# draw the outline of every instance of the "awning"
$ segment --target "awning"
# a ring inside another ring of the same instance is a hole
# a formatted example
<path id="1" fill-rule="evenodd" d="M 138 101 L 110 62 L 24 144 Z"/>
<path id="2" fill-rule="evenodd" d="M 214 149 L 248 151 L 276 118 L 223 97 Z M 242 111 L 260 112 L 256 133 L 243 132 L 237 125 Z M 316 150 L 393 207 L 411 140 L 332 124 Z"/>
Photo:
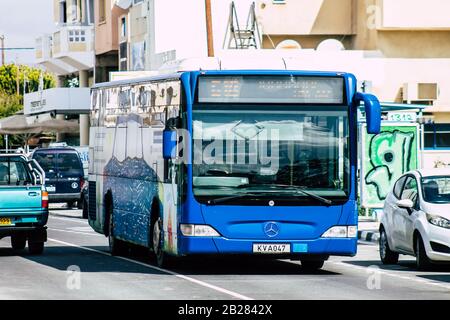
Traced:
<path id="1" fill-rule="evenodd" d="M 72 132 L 76 133 L 79 132 L 79 125 L 77 121 L 71 121 L 56 119 L 47 120 L 40 122 L 28 123 L 25 115 L 21 114 L 15 114 L 15 115 L 1 119 L 0 120 L 0 134 L 20 134 L 33 133 L 52 132 L 65 133 Z"/>

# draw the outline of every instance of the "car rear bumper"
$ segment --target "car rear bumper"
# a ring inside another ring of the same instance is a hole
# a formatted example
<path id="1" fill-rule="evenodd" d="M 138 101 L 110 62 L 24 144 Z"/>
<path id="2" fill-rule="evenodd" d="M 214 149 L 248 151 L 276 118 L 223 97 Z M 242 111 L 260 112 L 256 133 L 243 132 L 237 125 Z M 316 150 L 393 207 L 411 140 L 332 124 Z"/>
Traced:
<path id="1" fill-rule="evenodd" d="M 33 239 L 33 241 L 40 241 L 44 242 L 47 241 L 47 227 L 38 225 L 28 225 L 24 226 L 18 226 L 4 227 L 0 227 L 0 239 L 5 237 L 17 235 L 22 235 L 29 239 Z"/>
<path id="2" fill-rule="evenodd" d="M 178 255 L 203 254 L 254 254 L 263 255 L 259 253 L 253 253 L 253 244 L 290 244 L 291 252 L 281 254 L 280 257 L 289 257 L 311 255 L 326 255 L 349 256 L 355 256 L 357 249 L 357 238 L 322 238 L 311 240 L 278 240 L 238 239 L 229 239 L 222 237 L 188 237 L 180 236 L 178 240 L 179 246 Z"/>
<path id="3" fill-rule="evenodd" d="M 49 193 L 48 198 L 49 196 L 49 202 L 53 203 L 58 202 L 78 201 L 79 200 L 81 199 L 81 193 Z"/>

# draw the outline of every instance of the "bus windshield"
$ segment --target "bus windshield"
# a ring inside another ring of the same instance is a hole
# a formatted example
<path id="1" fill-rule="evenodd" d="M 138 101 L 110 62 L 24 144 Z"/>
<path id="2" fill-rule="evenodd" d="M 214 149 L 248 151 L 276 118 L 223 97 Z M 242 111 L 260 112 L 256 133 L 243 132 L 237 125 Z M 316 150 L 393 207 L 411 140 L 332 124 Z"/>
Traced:
<path id="1" fill-rule="evenodd" d="M 213 198 L 233 196 L 247 192 L 270 196 L 270 198 L 286 198 L 313 201 L 304 193 L 298 193 L 298 187 L 322 197 L 341 198 L 348 197 L 349 169 L 349 133 L 348 106 L 326 106 L 243 104 L 196 104 L 193 109 L 193 187 L 195 196 L 201 201 Z"/>

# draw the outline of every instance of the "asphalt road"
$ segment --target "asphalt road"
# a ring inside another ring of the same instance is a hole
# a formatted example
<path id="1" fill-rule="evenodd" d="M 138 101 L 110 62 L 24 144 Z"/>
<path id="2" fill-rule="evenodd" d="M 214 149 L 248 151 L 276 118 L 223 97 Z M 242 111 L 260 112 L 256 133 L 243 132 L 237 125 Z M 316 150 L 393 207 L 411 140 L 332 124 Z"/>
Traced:
<path id="1" fill-rule="evenodd" d="M 377 246 L 361 242 L 356 257 L 331 257 L 322 270 L 312 274 L 303 272 L 298 261 L 232 258 L 188 260 L 169 270 L 160 269 L 153 265 L 150 256 L 146 251 L 135 248 L 127 257 L 113 257 L 108 254 L 107 238 L 92 231 L 85 220 L 78 218 L 82 214 L 77 210 L 53 209 L 49 222 L 48 241 L 43 255 L 31 256 L 26 250 L 18 253 L 11 250 L 9 238 L 0 240 L 0 299 L 192 299 L 414 299 L 450 299 L 450 266 L 437 268 L 431 271 L 420 272 L 415 269 L 413 257 L 402 257 L 399 265 L 386 267 L 379 263 Z"/>

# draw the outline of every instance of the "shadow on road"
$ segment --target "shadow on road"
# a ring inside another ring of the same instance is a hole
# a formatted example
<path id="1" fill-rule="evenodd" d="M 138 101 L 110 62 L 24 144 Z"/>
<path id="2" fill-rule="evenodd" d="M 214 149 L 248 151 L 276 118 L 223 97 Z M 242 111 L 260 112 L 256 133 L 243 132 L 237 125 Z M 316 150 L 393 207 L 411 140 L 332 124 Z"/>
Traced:
<path id="1" fill-rule="evenodd" d="M 360 260 L 358 261 L 344 261 L 344 263 L 357 266 L 367 267 L 374 266 L 378 267 L 383 270 L 402 271 L 409 272 L 414 271 L 418 272 L 415 260 L 399 260 L 398 264 L 390 265 L 384 265 L 378 260 L 368 260 L 364 261 Z M 444 264 L 440 265 L 437 264 L 430 267 L 431 269 L 423 272 L 450 272 L 450 264 Z M 450 277 L 450 275 L 447 276 Z"/>
<path id="2" fill-rule="evenodd" d="M 337 275 L 338 273 L 322 270 L 312 272 L 308 272 L 302 269 L 299 262 L 292 263 L 287 261 L 257 257 L 238 256 L 218 257 L 201 256 L 186 258 L 176 259 L 169 270 L 186 275 L 295 275 L 302 274 L 306 275 L 311 274 L 324 276 Z M 8 248 L 0 248 L 0 257 L 17 256 L 58 270 L 65 271 L 71 266 L 78 266 L 82 272 L 140 273 L 145 274 L 165 275 L 167 273 L 122 259 L 116 258 L 74 247 L 64 246 L 48 246 L 42 255 L 30 255 L 26 249 L 18 252 Z M 142 248 L 131 248 L 129 253 L 124 257 L 155 266 L 150 253 L 146 250 Z M 93 246 L 88 248 L 108 253 L 108 248 L 104 246 Z"/>
<path id="3" fill-rule="evenodd" d="M 450 274 L 435 274 L 431 275 L 419 275 L 418 277 L 424 278 L 430 280 L 442 282 L 450 283 Z M 450 267 L 448 267 L 446 272 L 450 271 Z"/>

